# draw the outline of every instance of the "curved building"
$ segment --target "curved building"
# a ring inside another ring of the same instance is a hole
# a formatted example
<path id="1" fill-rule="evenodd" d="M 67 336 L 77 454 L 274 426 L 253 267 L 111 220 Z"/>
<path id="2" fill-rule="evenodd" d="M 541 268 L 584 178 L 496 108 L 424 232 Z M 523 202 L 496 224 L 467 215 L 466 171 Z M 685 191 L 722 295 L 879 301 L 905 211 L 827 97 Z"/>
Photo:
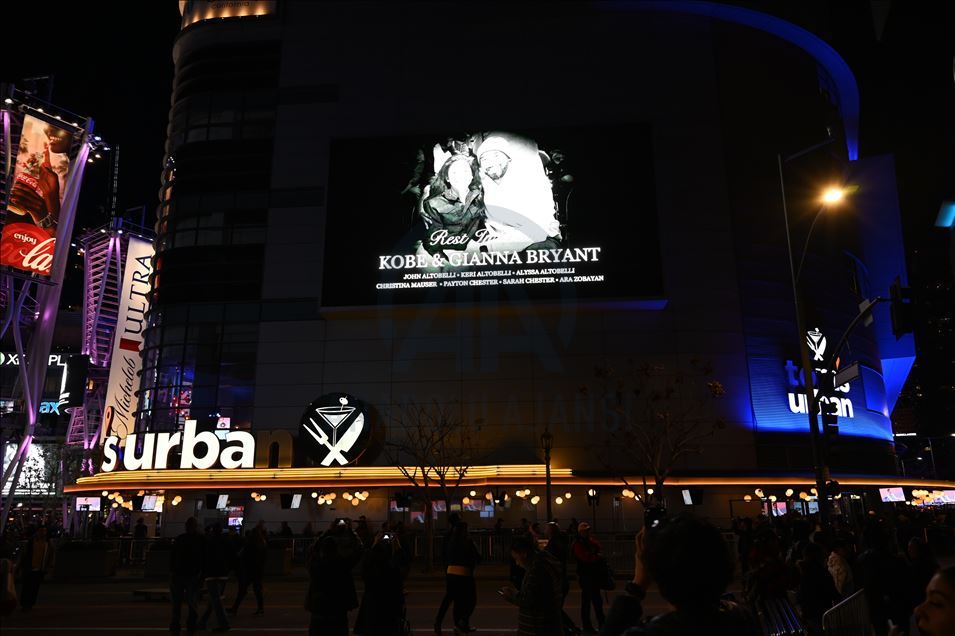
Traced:
<path id="1" fill-rule="evenodd" d="M 201 493 L 222 492 L 247 518 L 317 520 L 343 514 L 306 504 L 290 518 L 278 496 L 261 501 L 248 493 L 370 492 L 359 510 L 373 519 L 402 514 L 402 493 L 415 491 L 397 465 L 413 466 L 407 436 L 454 422 L 467 432 L 468 456 L 459 494 L 517 488 L 545 496 L 542 437 L 552 440 L 553 494 L 577 494 L 553 510 L 560 518 L 590 514 L 586 490 L 604 489 L 594 516 L 632 525 L 641 508 L 619 493 L 640 484 L 648 466 L 637 461 L 641 430 L 673 436 L 666 499 L 675 509 L 691 503 L 716 520 L 738 514 L 745 494 L 808 490 L 814 479 L 787 241 L 795 258 L 813 368 L 860 365 L 857 379 L 827 392 L 839 435 L 828 434 L 827 461 L 845 491 L 869 497 L 874 486 L 898 484 L 889 415 L 915 355 L 910 336 L 896 339 L 884 304 L 839 343 L 864 300 L 887 295 L 892 280 L 905 275 L 892 157 L 859 157 L 859 93 L 850 67 L 822 39 L 789 22 L 734 6 L 692 2 L 596 3 L 498 6 L 492 11 L 436 4 L 369 8 L 355 3 L 252 2 L 249 15 L 198 15 L 188 2 L 174 53 L 176 68 L 159 218 L 151 326 L 146 337 L 137 435 L 182 432 L 189 440 L 216 430 L 223 449 L 256 436 L 255 461 L 227 469 L 220 458 L 201 470 L 171 450 L 170 469 L 108 472 L 80 483 L 76 489 L 156 489 L 198 501 Z M 476 517 L 545 516 L 526 496 L 521 506 L 467 507 Z M 835 183 L 854 191 L 839 205 L 819 203 L 820 191 Z M 780 196 L 783 183 L 791 231 L 787 235 Z"/>

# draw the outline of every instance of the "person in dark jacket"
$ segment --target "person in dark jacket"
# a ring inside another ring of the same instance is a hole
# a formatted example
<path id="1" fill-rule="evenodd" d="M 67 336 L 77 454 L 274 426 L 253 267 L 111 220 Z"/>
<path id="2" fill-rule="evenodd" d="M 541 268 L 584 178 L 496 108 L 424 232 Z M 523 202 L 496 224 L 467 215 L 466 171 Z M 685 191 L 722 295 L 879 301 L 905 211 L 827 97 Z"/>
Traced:
<path id="1" fill-rule="evenodd" d="M 556 522 L 550 522 L 545 527 L 545 535 L 547 539 L 545 550 L 559 562 L 561 570 L 561 585 L 562 599 L 561 608 L 562 619 L 565 629 L 569 633 L 575 633 L 579 631 L 573 621 L 563 609 L 570 587 L 568 575 L 568 561 L 570 553 L 570 544 L 567 537 Z"/>
<path id="2" fill-rule="evenodd" d="M 348 636 L 348 611 L 355 607 L 351 569 L 353 565 L 340 554 L 335 537 L 324 535 L 313 546 L 308 557 L 309 583 L 305 606 L 311 614 L 309 629 L 309 636 Z"/>
<path id="3" fill-rule="evenodd" d="M 868 606 L 870 619 L 877 636 L 885 636 L 888 632 L 889 619 L 896 625 L 908 625 L 911 617 L 911 594 L 910 571 L 903 557 L 897 553 L 895 545 L 888 528 L 882 526 L 880 520 L 871 520 L 863 532 L 863 541 L 868 548 L 858 557 L 854 577 L 858 587 L 864 590 Z"/>
<path id="4" fill-rule="evenodd" d="M 22 609 L 28 611 L 35 605 L 38 597 L 40 586 L 45 576 L 52 566 L 54 555 L 54 548 L 47 536 L 47 529 L 44 525 L 33 530 L 21 554 L 19 565 L 22 582 L 20 601 Z"/>
<path id="5" fill-rule="evenodd" d="M 699 636 L 756 636 L 760 633 L 754 620 L 741 606 L 720 599 L 733 576 L 734 562 L 718 528 L 691 516 L 681 515 L 663 522 L 652 530 L 640 532 L 637 537 L 634 578 L 626 587 L 626 593 L 615 598 L 600 636 Z M 656 583 L 661 595 L 675 610 L 645 621 L 642 602 L 651 583 Z"/>
<path id="6" fill-rule="evenodd" d="M 229 622 L 222 602 L 222 598 L 235 557 L 230 539 L 222 533 L 222 525 L 216 522 L 211 528 L 206 538 L 203 571 L 208 598 L 208 603 L 204 612 L 198 623 L 199 629 L 205 630 L 212 612 L 216 615 L 217 627 L 214 631 L 227 631 L 229 627 Z"/>
<path id="7" fill-rule="evenodd" d="M 600 588 L 600 575 L 599 568 L 605 563 L 600 543 L 591 536 L 591 525 L 586 522 L 581 522 L 578 527 L 578 536 L 573 545 L 573 553 L 577 563 L 578 581 L 582 591 L 581 608 L 581 617 L 583 629 L 591 632 L 595 631 L 592 624 L 590 608 L 592 604 L 598 623 L 599 628 L 603 626 L 605 618 L 603 610 L 603 601 Z"/>
<path id="8" fill-rule="evenodd" d="M 181 629 L 181 612 L 183 601 L 188 605 L 186 629 L 189 634 L 196 630 L 198 615 L 198 598 L 204 560 L 205 539 L 198 531 L 198 521 L 193 517 L 189 517 L 185 524 L 185 532 L 175 539 L 170 554 L 170 592 L 172 603 L 172 615 L 169 629 L 172 634 L 179 634 Z"/>
<path id="9" fill-rule="evenodd" d="M 444 618 L 447 612 L 454 600 L 454 590 L 450 575 L 446 574 L 446 586 L 445 593 L 440 604 L 435 618 L 434 627 L 434 631 L 437 636 L 441 636 Z M 448 518 L 448 529 L 443 538 L 442 547 L 442 556 L 446 566 L 449 561 L 450 548 L 455 527 L 460 523 L 460 516 L 456 513 L 451 513 Z"/>
<path id="10" fill-rule="evenodd" d="M 239 587 L 237 595 L 229 612 L 234 615 L 238 613 L 238 609 L 248 592 L 248 588 L 251 584 L 257 603 L 257 608 L 254 614 L 259 615 L 264 614 L 264 599 L 262 583 L 268 547 L 264 526 L 260 524 L 246 534 L 239 556 Z"/>
<path id="11" fill-rule="evenodd" d="M 930 546 L 922 538 L 914 537 L 908 541 L 906 553 L 910 574 L 911 597 L 910 604 L 913 609 L 920 602 L 931 579 L 939 569 L 940 565 L 936 559 Z"/>
<path id="12" fill-rule="evenodd" d="M 514 538 L 511 544 L 511 554 L 515 561 L 525 572 L 520 590 L 508 585 L 500 590 L 501 596 L 519 607 L 518 628 L 518 636 L 563 636 L 564 628 L 561 614 L 562 600 L 562 588 L 560 562 L 546 551 L 539 551 L 535 541 L 529 536 L 519 536 Z"/>
<path id="13" fill-rule="evenodd" d="M 453 614 L 455 633 L 469 633 L 475 630 L 470 624 L 470 618 L 476 606 L 477 594 L 474 571 L 481 558 L 477 548 L 468 533 L 468 523 L 458 521 L 454 528 L 448 548 L 446 579 L 447 591 L 453 600 L 454 605 Z M 439 632 L 440 622 L 435 627 Z"/>
<path id="14" fill-rule="evenodd" d="M 797 590 L 797 600 L 803 620 L 808 629 L 810 635 L 822 634 L 822 616 L 827 611 L 839 600 L 840 596 L 835 586 L 834 581 L 826 566 L 824 549 L 818 544 L 813 542 L 808 542 L 803 546 L 802 557 L 797 563 L 797 569 L 799 576 L 799 582 Z"/>
<path id="15" fill-rule="evenodd" d="M 366 556 L 362 568 L 362 575 L 365 586 L 363 605 L 370 609 L 364 615 L 360 633 L 372 636 L 400 636 L 404 635 L 405 604 L 403 583 L 407 565 L 403 562 L 403 553 L 397 539 L 387 533 L 381 533 Z M 357 624 L 355 632 L 359 633 Z"/>

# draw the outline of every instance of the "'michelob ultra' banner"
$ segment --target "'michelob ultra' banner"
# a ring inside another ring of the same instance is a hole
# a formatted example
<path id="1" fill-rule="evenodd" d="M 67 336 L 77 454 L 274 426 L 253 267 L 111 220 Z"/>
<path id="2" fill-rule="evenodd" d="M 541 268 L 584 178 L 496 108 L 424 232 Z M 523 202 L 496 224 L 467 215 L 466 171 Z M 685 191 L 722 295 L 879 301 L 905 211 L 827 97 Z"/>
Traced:
<path id="1" fill-rule="evenodd" d="M 140 353 L 150 303 L 152 264 L 154 249 L 151 242 L 130 237 L 128 247 L 117 324 L 110 362 L 110 371 L 106 394 L 102 428 L 100 436 L 101 444 L 109 436 L 117 437 L 121 446 L 127 435 L 135 430 L 133 416 L 136 406 L 136 397 L 142 365 Z"/>

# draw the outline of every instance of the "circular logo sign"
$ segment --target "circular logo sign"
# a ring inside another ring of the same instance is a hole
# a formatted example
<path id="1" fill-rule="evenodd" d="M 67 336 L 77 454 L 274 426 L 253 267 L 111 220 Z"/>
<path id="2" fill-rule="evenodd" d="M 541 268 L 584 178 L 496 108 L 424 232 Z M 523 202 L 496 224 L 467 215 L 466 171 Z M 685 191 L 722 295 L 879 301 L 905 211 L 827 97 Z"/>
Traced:
<path id="1" fill-rule="evenodd" d="M 367 447 L 371 432 L 371 427 L 363 404 L 352 396 L 342 393 L 331 393 L 323 396 L 312 402 L 302 417 L 299 439 L 307 454 L 314 462 L 323 466 L 346 465 L 357 461 Z"/>

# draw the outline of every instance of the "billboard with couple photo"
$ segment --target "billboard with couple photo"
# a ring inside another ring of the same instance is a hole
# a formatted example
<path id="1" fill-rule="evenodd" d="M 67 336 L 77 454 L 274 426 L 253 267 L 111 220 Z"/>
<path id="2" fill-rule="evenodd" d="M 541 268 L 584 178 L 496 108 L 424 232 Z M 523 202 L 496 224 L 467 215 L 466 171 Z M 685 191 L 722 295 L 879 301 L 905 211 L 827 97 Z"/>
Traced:
<path id="1" fill-rule="evenodd" d="M 662 293 L 649 130 L 641 125 L 522 131 L 498 130 L 398 138 L 334 140 L 332 144 L 327 217 L 323 306 L 345 306 L 499 300 L 589 298 L 617 299 L 658 298 Z"/>

